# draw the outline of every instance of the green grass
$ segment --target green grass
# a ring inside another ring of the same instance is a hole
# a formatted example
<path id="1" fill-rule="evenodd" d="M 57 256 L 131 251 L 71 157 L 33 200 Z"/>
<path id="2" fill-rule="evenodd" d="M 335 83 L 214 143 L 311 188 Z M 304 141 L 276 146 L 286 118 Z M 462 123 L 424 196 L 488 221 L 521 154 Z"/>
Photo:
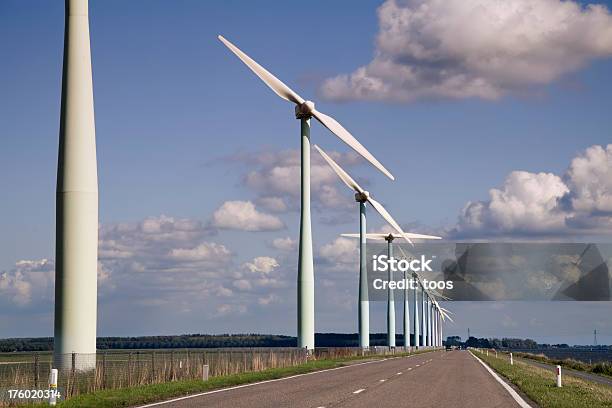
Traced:
<path id="1" fill-rule="evenodd" d="M 274 379 L 344 366 L 355 360 L 372 360 L 393 357 L 401 357 L 429 352 L 432 350 L 421 350 L 411 353 L 398 353 L 393 356 L 376 356 L 352 357 L 337 359 L 329 359 L 313 360 L 303 364 L 291 367 L 271 369 L 263 371 L 216 377 L 212 377 L 208 381 L 196 380 L 178 381 L 159 384 L 155 384 L 119 389 L 103 390 L 88 394 L 79 395 L 57 404 L 61 408 L 74 408 L 79 407 L 104 408 L 127 407 L 134 406 L 216 389 Z M 20 405 L 20 407 L 40 407 L 46 404 Z"/>
<path id="2" fill-rule="evenodd" d="M 564 359 L 553 359 L 549 358 L 543 354 L 538 354 L 518 352 L 514 354 L 515 356 L 529 359 L 549 364 L 556 365 L 580 371 L 590 372 L 595 374 L 604 375 L 612 377 L 612 363 L 608 362 L 601 362 L 590 364 L 570 358 Z"/>
<path id="3" fill-rule="evenodd" d="M 491 354 L 487 357 L 484 353 L 472 352 L 485 362 L 492 368 L 515 385 L 542 408 L 595 408 L 612 407 L 612 387 L 584 380 L 568 375 L 563 375 L 563 388 L 556 387 L 556 376 L 555 372 L 532 366 L 516 360 L 514 365 L 510 365 L 507 355 L 502 355 L 498 358 Z"/>

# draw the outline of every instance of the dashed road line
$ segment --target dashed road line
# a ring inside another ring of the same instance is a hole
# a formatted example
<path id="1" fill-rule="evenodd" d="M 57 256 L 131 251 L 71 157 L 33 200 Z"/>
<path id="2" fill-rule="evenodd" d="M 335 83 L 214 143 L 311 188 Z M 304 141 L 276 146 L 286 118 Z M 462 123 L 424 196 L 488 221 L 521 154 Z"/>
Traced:
<path id="1" fill-rule="evenodd" d="M 366 390 L 364 389 L 359 389 L 355 391 L 354 390 L 353 394 L 358 394 Z"/>

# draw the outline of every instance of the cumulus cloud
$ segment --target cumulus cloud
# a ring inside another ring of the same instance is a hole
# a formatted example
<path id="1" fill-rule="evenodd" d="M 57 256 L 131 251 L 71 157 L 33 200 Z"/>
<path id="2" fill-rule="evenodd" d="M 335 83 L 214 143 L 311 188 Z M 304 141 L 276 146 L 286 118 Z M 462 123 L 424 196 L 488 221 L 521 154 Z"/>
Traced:
<path id="1" fill-rule="evenodd" d="M 612 144 L 605 147 L 596 145 L 590 147 L 573 159 L 566 173 L 561 176 L 550 173 L 532 173 L 524 171 L 515 171 L 509 174 L 501 188 L 489 190 L 489 200 L 468 202 L 461 212 L 456 226 L 451 232 L 451 236 L 458 238 L 465 237 L 495 235 L 507 236 L 518 235 L 612 234 Z"/>
<path id="2" fill-rule="evenodd" d="M 277 238 L 272 241 L 271 246 L 276 249 L 283 251 L 289 252 L 294 251 L 297 249 L 297 241 L 289 237 L 284 237 L 286 238 Z"/>
<path id="3" fill-rule="evenodd" d="M 596 145 L 589 148 L 581 155 L 572 160 L 567 176 L 568 184 L 572 191 L 569 198 L 573 209 L 580 212 L 603 214 L 608 215 L 612 214 L 612 144 L 605 147 Z"/>
<path id="4" fill-rule="evenodd" d="M 246 231 L 267 231 L 278 230 L 285 227 L 283 223 L 278 217 L 258 211 L 255 206 L 251 201 L 226 201 L 213 213 L 212 220 L 212 225 L 217 228 L 222 229 L 230 229 Z"/>
<path id="5" fill-rule="evenodd" d="M 216 262 L 229 260 L 231 253 L 225 246 L 219 244 L 208 242 L 204 242 L 193 248 L 177 248 L 170 250 L 169 255 L 172 259 L 191 261 L 209 261 Z"/>
<path id="6" fill-rule="evenodd" d="M 46 258 L 39 260 L 23 260 L 16 262 L 15 267 L 8 271 L 0 272 L 0 304 L 2 304 L 1 300 L 7 300 L 12 304 L 22 307 L 29 305 L 33 302 L 33 299 L 50 301 L 53 297 L 54 273 L 54 263 Z"/>
<path id="7" fill-rule="evenodd" d="M 278 213 L 286 212 L 288 209 L 287 203 L 285 201 L 282 197 L 269 196 L 265 197 L 265 196 L 257 199 L 257 203 L 266 209 L 273 212 L 280 212 Z"/>
<path id="8" fill-rule="evenodd" d="M 291 210 L 299 210 L 300 200 L 301 172 L 300 163 L 301 158 L 299 150 L 292 149 L 280 151 L 265 151 L 254 153 L 236 155 L 230 158 L 230 161 L 248 164 L 249 170 L 242 180 L 244 185 L 258 194 L 256 202 L 269 211 L 278 212 L 285 212 Z M 320 208 L 342 210 L 353 208 L 353 201 L 350 194 L 341 183 L 335 173 L 317 152 L 313 151 L 311 157 L 311 187 L 312 203 L 315 208 Z M 345 168 L 363 163 L 362 159 L 354 152 L 341 153 L 333 152 L 327 152 L 331 157 Z M 359 180 L 366 186 L 367 181 Z"/>
<path id="9" fill-rule="evenodd" d="M 264 256 L 254 258 L 251 262 L 244 263 L 243 267 L 251 272 L 259 272 L 264 274 L 268 274 L 275 270 L 279 265 L 279 264 L 275 258 Z"/>
<path id="10" fill-rule="evenodd" d="M 358 239 L 339 237 L 330 243 L 324 245 L 320 248 L 318 256 L 320 261 L 325 265 L 329 267 L 333 270 L 346 270 L 355 268 L 359 261 L 359 256 Z"/>
<path id="11" fill-rule="evenodd" d="M 497 1 L 475 0 L 387 0 L 378 9 L 379 29 L 373 61 L 349 74 L 342 74 L 324 81 L 321 90 L 323 96 L 336 100 L 377 100 L 407 102 L 425 98 L 442 98 L 447 99 L 470 98 L 495 99 L 512 92 L 523 92 L 537 85 L 545 85 L 581 68 L 594 59 L 612 56 L 612 16 L 605 6 L 592 4 L 584 6 L 572 1 L 550 0 L 515 0 Z"/>

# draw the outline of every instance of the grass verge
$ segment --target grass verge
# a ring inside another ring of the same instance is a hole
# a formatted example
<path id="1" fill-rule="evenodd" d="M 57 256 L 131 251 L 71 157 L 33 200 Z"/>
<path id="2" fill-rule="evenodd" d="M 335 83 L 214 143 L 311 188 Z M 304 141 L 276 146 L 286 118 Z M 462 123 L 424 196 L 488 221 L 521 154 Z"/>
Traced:
<path id="1" fill-rule="evenodd" d="M 58 408 L 75 408 L 79 407 L 100 408 L 130 407 L 188 395 L 222 388 L 280 378 L 348 365 L 352 362 L 358 360 L 377 360 L 392 357 L 402 357 L 430 352 L 433 350 L 420 350 L 412 353 L 399 353 L 387 356 L 361 356 L 336 359 L 329 359 L 313 360 L 301 365 L 226 376 L 212 377 L 207 381 L 197 380 L 179 381 L 126 388 L 121 389 L 103 390 L 92 393 L 79 395 L 57 404 Z M 27 405 L 19 405 L 19 407 L 37 407 L 46 406 L 46 404 L 31 404 Z"/>
<path id="2" fill-rule="evenodd" d="M 506 359 L 499 358 L 472 350 L 472 352 L 497 372 L 514 384 L 532 400 L 543 408 L 612 408 L 612 387 L 588 381 L 567 375 L 563 375 L 563 388 L 556 387 L 556 373 L 518 361 L 514 365 L 510 365 Z"/>
<path id="3" fill-rule="evenodd" d="M 601 362 L 590 364 L 570 358 L 564 359 L 555 359 L 549 358 L 543 354 L 536 354 L 530 353 L 518 352 L 513 354 L 518 357 L 525 358 L 553 365 L 560 365 L 567 368 L 612 377 L 612 362 Z"/>

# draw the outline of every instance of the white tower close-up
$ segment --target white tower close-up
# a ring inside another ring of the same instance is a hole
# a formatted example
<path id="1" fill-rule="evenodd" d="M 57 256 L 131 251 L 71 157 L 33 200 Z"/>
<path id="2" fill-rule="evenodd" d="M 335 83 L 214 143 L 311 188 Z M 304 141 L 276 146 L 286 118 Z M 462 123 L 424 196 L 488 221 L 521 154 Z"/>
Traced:
<path id="1" fill-rule="evenodd" d="M 64 52 L 56 202 L 56 265 L 54 343 L 54 366 L 61 369 L 71 368 L 74 360 L 75 369 L 84 370 L 95 368 L 96 356 L 98 213 L 98 189 L 92 75 L 90 48 L 88 9 L 88 0 L 66 0 Z"/>

